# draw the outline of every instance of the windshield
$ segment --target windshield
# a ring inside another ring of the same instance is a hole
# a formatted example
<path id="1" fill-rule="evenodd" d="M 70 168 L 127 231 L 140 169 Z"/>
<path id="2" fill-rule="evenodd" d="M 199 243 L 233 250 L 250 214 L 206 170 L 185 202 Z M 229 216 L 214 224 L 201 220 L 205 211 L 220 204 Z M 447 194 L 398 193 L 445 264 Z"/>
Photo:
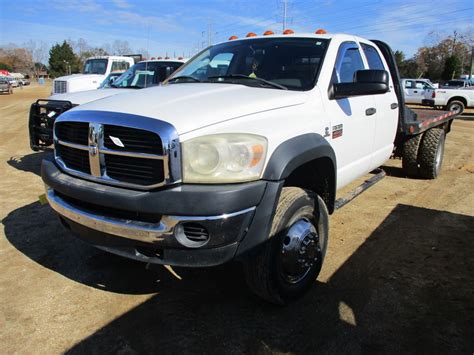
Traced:
<path id="1" fill-rule="evenodd" d="M 328 40 L 313 38 L 260 38 L 251 40 L 231 41 L 210 47 L 198 55 L 170 77 L 167 83 L 204 82 L 241 84 L 245 85 L 278 89 L 284 88 L 291 90 L 310 90 L 315 84 L 316 77 L 323 59 Z"/>
<path id="2" fill-rule="evenodd" d="M 163 81 L 183 64 L 180 62 L 140 62 L 133 66 L 114 81 L 111 86 L 115 88 L 142 88 L 159 85 Z"/>
<path id="3" fill-rule="evenodd" d="M 104 81 L 100 84 L 99 88 L 107 88 L 111 87 L 111 86 L 115 79 L 116 79 L 124 73 L 122 72 L 118 72 L 114 73 L 110 73 Z"/>
<path id="4" fill-rule="evenodd" d="M 84 74 L 105 74 L 107 70 L 107 66 L 108 60 L 106 59 L 90 59 L 85 62 L 83 73 Z"/>

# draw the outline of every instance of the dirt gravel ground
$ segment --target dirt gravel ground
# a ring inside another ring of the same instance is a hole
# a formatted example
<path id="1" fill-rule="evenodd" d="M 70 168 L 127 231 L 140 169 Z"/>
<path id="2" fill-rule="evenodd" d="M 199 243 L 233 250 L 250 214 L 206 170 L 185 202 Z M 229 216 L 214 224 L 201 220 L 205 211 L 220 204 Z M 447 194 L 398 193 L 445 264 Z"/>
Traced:
<path id="1" fill-rule="evenodd" d="M 15 92 L 13 96 L 0 95 L 0 158 L 1 186 L 0 215 L 2 221 L 0 243 L 0 354 L 59 353 L 216 353 L 228 354 L 251 353 L 474 353 L 474 116 L 468 114 L 455 121 L 446 143 L 446 153 L 441 177 L 434 181 L 406 179 L 400 169 L 400 160 L 390 161 L 385 169 L 390 175 L 331 217 L 329 250 L 323 270 L 313 290 L 302 299 L 284 308 L 271 306 L 254 297 L 245 287 L 239 266 L 235 264 L 201 270 L 179 269 L 181 282 L 160 266 L 150 266 L 111 255 L 93 248 L 76 239 L 64 230 L 48 206 L 41 206 L 37 199 L 44 189 L 39 175 L 41 159 L 50 153 L 33 153 L 28 147 L 27 116 L 29 106 L 35 99 L 47 97 L 51 87 L 30 86 Z"/>

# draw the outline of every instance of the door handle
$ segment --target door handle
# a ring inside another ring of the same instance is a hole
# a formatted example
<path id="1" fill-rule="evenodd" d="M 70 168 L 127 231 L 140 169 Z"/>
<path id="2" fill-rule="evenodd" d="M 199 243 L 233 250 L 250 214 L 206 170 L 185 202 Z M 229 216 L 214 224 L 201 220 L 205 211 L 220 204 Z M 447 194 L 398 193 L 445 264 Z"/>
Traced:
<path id="1" fill-rule="evenodd" d="M 398 103 L 392 103 L 390 106 L 391 109 L 393 110 L 397 108 L 398 108 Z"/>
<path id="2" fill-rule="evenodd" d="M 372 115 L 376 113 L 376 109 L 374 108 L 368 108 L 367 110 L 366 108 L 365 114 L 366 112 L 366 116 L 368 116 Z"/>
<path id="3" fill-rule="evenodd" d="M 417 89 L 416 91 L 415 89 L 414 93 L 418 93 Z"/>

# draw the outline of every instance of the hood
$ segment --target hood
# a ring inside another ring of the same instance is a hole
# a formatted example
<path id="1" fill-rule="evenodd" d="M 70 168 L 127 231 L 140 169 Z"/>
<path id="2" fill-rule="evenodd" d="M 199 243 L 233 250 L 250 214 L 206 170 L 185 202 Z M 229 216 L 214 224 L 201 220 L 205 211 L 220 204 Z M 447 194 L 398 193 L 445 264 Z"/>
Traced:
<path id="1" fill-rule="evenodd" d="M 108 88 L 100 89 L 68 93 L 51 95 L 48 99 L 52 100 L 56 100 L 69 101 L 73 104 L 80 105 L 93 101 L 104 98 L 112 96 L 126 93 L 135 91 L 138 89 L 126 89 Z"/>
<path id="2" fill-rule="evenodd" d="M 105 79 L 106 75 L 96 74 L 71 74 L 73 75 L 69 75 L 56 78 L 55 81 L 68 81 L 68 82 L 80 80 L 97 80 L 99 83 Z"/>
<path id="3" fill-rule="evenodd" d="M 174 125 L 179 134 L 228 120 L 248 115 L 304 103 L 307 96 L 306 92 L 261 88 L 256 88 L 235 84 L 179 83 L 145 89 L 123 95 L 109 97 L 101 100 L 77 107 L 73 110 L 92 110 L 127 113 L 160 119 Z"/>

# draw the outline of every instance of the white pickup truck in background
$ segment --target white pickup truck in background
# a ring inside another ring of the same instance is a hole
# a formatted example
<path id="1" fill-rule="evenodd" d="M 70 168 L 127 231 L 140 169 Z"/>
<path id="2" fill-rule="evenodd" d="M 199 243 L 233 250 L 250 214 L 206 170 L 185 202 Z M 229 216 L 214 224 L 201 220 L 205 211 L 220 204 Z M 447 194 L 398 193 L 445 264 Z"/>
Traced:
<path id="1" fill-rule="evenodd" d="M 82 74 L 75 74 L 64 76 L 54 79 L 53 84 L 52 94 L 58 94 L 89 90 L 97 89 L 110 73 L 117 71 L 121 71 L 122 72 L 129 69 L 134 63 L 134 58 L 127 56 L 99 56 L 88 58 L 85 62 Z"/>
<path id="2" fill-rule="evenodd" d="M 175 71 L 187 61 L 180 58 L 178 59 L 152 60 L 143 61 L 139 62 L 131 67 L 106 87 L 92 90 L 60 94 L 55 94 L 46 99 L 40 99 L 31 105 L 29 117 L 29 124 L 30 146 L 34 151 L 48 147 L 53 143 L 53 127 L 55 119 L 62 113 L 73 107 L 104 98 L 116 95 L 120 95 L 135 90 L 159 85 Z"/>
<path id="3" fill-rule="evenodd" d="M 435 89 L 434 85 L 427 79 L 401 79 L 401 85 L 403 89 L 405 97 L 405 102 L 408 104 L 422 104 L 422 101 L 425 97 L 425 93 L 426 89 Z"/>
<path id="4" fill-rule="evenodd" d="M 422 101 L 422 105 L 441 109 L 454 112 L 456 114 L 461 114 L 465 108 L 474 108 L 474 87 L 470 87 L 468 88 L 457 88 L 449 89 L 445 88 L 433 89 L 426 89 L 424 98 Z"/>
<path id="5" fill-rule="evenodd" d="M 430 110 L 411 110 L 406 107 L 394 56 L 386 43 L 344 34 L 295 34 L 287 29 L 283 35 L 257 36 L 251 32 L 245 39 L 235 39 L 206 48 L 179 69 L 161 86 L 110 97 L 81 105 L 61 114 L 54 124 L 55 156 L 42 161 L 42 175 L 49 204 L 58 214 L 64 226 L 92 245 L 112 253 L 146 262 L 176 266 L 207 267 L 235 260 L 242 262 L 247 283 L 256 294 L 270 302 L 284 304 L 300 296 L 314 285 L 323 263 L 329 240 L 329 215 L 384 176 L 381 170 L 347 197 L 336 199 L 337 190 L 379 167 L 392 156 L 401 157 L 406 175 L 434 179 L 441 171 L 446 133 L 450 131 L 453 113 Z"/>

